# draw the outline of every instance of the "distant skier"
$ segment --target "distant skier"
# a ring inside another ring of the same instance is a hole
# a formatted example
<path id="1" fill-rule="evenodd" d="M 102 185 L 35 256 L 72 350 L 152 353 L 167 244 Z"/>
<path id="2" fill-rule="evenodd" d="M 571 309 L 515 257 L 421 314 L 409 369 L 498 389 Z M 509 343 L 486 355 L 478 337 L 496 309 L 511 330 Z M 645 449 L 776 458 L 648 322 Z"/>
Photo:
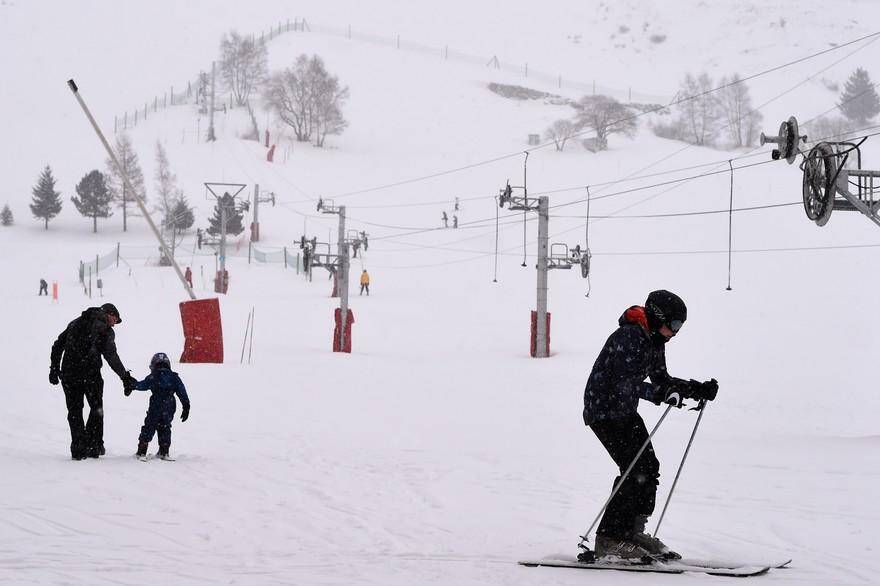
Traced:
<path id="1" fill-rule="evenodd" d="M 448 216 L 444 209 L 441 218 L 444 224 L 444 228 L 448 228 Z"/>
<path id="2" fill-rule="evenodd" d="M 71 457 L 77 461 L 87 457 L 96 458 L 105 453 L 103 438 L 103 380 L 100 373 L 102 365 L 101 356 L 105 359 L 110 367 L 121 379 L 125 389 L 136 382 L 126 370 L 117 353 L 113 327 L 122 322 L 119 313 L 114 304 L 106 303 L 102 306 L 88 308 L 62 331 L 54 343 L 51 349 L 49 382 L 56 386 L 60 381 L 65 394 L 71 438 Z M 90 410 L 87 422 L 83 422 L 84 397 L 88 403 Z"/>
<path id="3" fill-rule="evenodd" d="M 370 294 L 369 288 L 370 282 L 370 278 L 369 274 L 365 268 L 360 277 L 360 295 L 363 295 L 365 289 L 368 297 Z"/>
<path id="4" fill-rule="evenodd" d="M 126 397 L 130 395 L 132 390 L 151 391 L 148 410 L 140 433 L 136 456 L 141 459 L 145 459 L 149 443 L 158 431 L 159 448 L 156 456 L 161 459 L 170 459 L 169 451 L 171 442 L 171 427 L 176 408 L 175 394 L 179 397 L 182 405 L 181 421 L 187 421 L 190 411 L 190 402 L 184 385 L 179 375 L 171 370 L 170 358 L 164 353 L 155 353 L 150 362 L 150 374 L 142 381 L 135 381 L 133 385 L 125 390 Z"/>
<path id="5" fill-rule="evenodd" d="M 47 295 L 48 297 L 48 283 L 44 280 L 46 279 L 41 278 L 40 281 L 39 285 L 40 285 L 38 296 Z"/>
<path id="6" fill-rule="evenodd" d="M 683 398 L 714 401 L 719 386 L 714 379 L 703 383 L 670 377 L 666 369 L 665 346 L 679 331 L 687 317 L 687 309 L 681 298 L 665 289 L 650 292 L 644 307 L 632 306 L 619 318 L 619 328 L 610 335 L 595 362 L 585 388 L 583 419 L 607 451 L 623 475 L 648 437 L 647 429 L 637 410 L 639 398 L 658 404 L 665 402 L 681 408 Z M 647 556 L 676 559 L 681 557 L 656 538 L 645 533 L 645 525 L 654 508 L 659 475 L 659 463 L 650 442 L 604 513 L 596 533 L 595 550 L 596 557 L 639 558 Z"/>
<path id="7" fill-rule="evenodd" d="M 457 215 L 453 215 L 453 228 L 456 229 L 458 228 L 458 217 Z"/>
<path id="8" fill-rule="evenodd" d="M 184 277 L 190 288 L 191 290 L 193 286 L 192 279 L 192 273 L 191 268 L 187 266 L 185 270 L 185 272 Z"/>

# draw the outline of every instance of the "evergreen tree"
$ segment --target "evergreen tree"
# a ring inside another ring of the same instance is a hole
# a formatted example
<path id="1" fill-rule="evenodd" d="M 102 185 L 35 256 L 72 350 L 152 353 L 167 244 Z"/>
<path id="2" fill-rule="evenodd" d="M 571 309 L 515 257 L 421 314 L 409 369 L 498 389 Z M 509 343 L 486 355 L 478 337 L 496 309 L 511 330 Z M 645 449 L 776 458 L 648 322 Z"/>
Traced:
<path id="1" fill-rule="evenodd" d="M 214 216 L 209 219 L 210 225 L 206 232 L 215 237 L 221 233 L 221 205 L 226 208 L 226 231 L 227 235 L 237 235 L 243 232 L 244 228 L 242 224 L 243 217 L 242 212 L 236 209 L 234 198 L 227 193 L 225 193 L 216 203 L 214 209 Z"/>
<path id="2" fill-rule="evenodd" d="M 106 184 L 105 176 L 99 170 L 93 170 L 84 176 L 75 188 L 79 197 L 73 196 L 71 200 L 82 216 L 93 218 L 93 232 L 97 232 L 97 218 L 107 218 L 112 215 L 110 207 L 113 198 Z"/>
<path id="3" fill-rule="evenodd" d="M 55 191 L 55 185 L 56 181 L 53 176 L 50 166 L 48 164 L 41 174 L 37 184 L 32 190 L 33 196 L 30 208 L 34 217 L 45 221 L 45 229 L 48 230 L 48 221 L 55 217 L 60 213 L 62 206 L 61 193 Z"/>
<path id="4" fill-rule="evenodd" d="M 13 225 L 14 221 L 13 214 L 7 203 L 6 203 L 0 213 L 0 224 L 7 227 Z"/>
<path id="5" fill-rule="evenodd" d="M 176 199 L 170 215 L 165 221 L 166 225 L 173 227 L 176 233 L 180 233 L 192 227 L 194 223 L 194 213 L 186 198 L 182 192 L 178 191 Z"/>
<path id="6" fill-rule="evenodd" d="M 880 111 L 880 99 L 868 74 L 863 68 L 857 68 L 851 75 L 845 84 L 838 106 L 845 117 L 859 124 L 864 124 L 869 120 L 875 117 Z"/>
<path id="7" fill-rule="evenodd" d="M 125 184 L 120 173 L 109 157 L 106 162 L 107 172 L 105 176 L 108 188 L 118 207 L 122 208 L 123 214 L 123 231 L 127 231 L 127 220 L 129 216 L 138 216 L 135 194 L 131 192 Z M 136 153 L 129 137 L 125 134 L 119 134 L 114 150 L 122 168 L 135 190 L 142 198 L 146 199 L 143 173 Z"/>

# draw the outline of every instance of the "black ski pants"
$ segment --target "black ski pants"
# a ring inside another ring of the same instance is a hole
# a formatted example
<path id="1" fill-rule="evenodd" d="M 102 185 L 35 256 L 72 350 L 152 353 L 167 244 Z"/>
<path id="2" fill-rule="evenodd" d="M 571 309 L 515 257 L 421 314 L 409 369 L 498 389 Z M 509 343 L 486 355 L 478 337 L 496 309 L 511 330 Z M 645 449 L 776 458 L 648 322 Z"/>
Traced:
<path id="1" fill-rule="evenodd" d="M 70 449 L 72 457 L 96 456 L 104 449 L 103 436 L 103 386 L 104 382 L 99 373 L 89 373 L 70 375 L 62 373 L 61 382 L 65 394 L 67 410 L 67 418 L 70 429 L 71 439 Z M 83 415 L 84 401 L 88 403 L 90 410 L 87 421 L 84 423 Z"/>
<path id="2" fill-rule="evenodd" d="M 650 442 L 618 492 L 608 505 L 597 530 L 597 535 L 620 538 L 626 538 L 632 534 L 637 515 L 651 516 L 655 507 L 655 498 L 659 475 L 659 463 Z M 648 438 L 648 433 L 640 414 L 625 417 L 594 422 L 590 426 L 619 469 L 620 475 L 615 480 L 612 489 L 632 462 L 641 447 Z"/>

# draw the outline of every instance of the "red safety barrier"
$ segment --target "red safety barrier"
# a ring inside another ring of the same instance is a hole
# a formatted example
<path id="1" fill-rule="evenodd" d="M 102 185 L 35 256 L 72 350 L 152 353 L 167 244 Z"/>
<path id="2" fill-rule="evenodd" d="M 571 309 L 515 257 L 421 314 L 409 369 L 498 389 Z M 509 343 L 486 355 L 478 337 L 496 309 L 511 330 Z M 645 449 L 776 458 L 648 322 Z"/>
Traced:
<path id="1" fill-rule="evenodd" d="M 185 341 L 184 349 L 180 359 L 180 363 L 223 363 L 223 342 L 221 318 L 218 298 L 188 301 L 179 303 Z"/>
<path id="2" fill-rule="evenodd" d="M 352 310 L 347 310 L 347 315 L 344 339 L 345 343 L 340 348 L 341 313 L 341 309 L 336 307 L 334 314 L 335 318 L 335 322 L 333 344 L 333 351 L 351 353 L 352 344 L 351 335 L 352 324 L 354 323 L 354 318 Z"/>
<path id="3" fill-rule="evenodd" d="M 537 343 L 537 311 L 531 311 L 531 329 L 530 352 L 531 357 L 536 357 Z M 550 332 L 551 316 L 550 312 L 547 312 L 546 317 L 546 356 L 550 356 Z"/>

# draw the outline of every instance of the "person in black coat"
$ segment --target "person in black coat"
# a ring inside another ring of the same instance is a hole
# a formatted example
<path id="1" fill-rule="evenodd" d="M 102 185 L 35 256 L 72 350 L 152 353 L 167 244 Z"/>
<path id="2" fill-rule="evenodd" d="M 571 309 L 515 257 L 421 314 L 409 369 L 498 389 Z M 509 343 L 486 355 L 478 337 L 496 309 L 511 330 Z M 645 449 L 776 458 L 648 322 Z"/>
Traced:
<path id="1" fill-rule="evenodd" d="M 50 383 L 56 385 L 60 382 L 65 394 L 71 438 L 71 457 L 76 460 L 103 455 L 105 451 L 103 440 L 103 380 L 101 376 L 102 356 L 111 368 L 122 380 L 124 388 L 129 388 L 136 382 L 126 370 L 118 356 L 113 328 L 122 321 L 114 304 L 107 303 L 99 307 L 88 308 L 62 331 L 52 346 L 50 362 Z M 87 423 L 83 421 L 84 398 L 90 409 Z"/>
<path id="2" fill-rule="evenodd" d="M 644 306 L 632 306 L 620 317 L 618 329 L 610 335 L 595 362 L 585 388 L 583 418 L 619 468 L 621 474 L 613 481 L 615 486 L 650 436 L 637 409 L 640 398 L 658 404 L 665 402 L 681 408 L 683 398 L 713 400 L 717 392 L 717 382 L 713 379 L 704 383 L 672 377 L 667 373 L 665 346 L 679 331 L 687 317 L 687 309 L 680 297 L 668 291 L 658 290 L 650 293 Z M 658 539 L 645 533 L 645 523 L 654 510 L 659 474 L 659 463 L 649 442 L 646 448 L 606 509 L 596 533 L 596 555 L 624 558 L 658 557 L 681 558 Z"/>

